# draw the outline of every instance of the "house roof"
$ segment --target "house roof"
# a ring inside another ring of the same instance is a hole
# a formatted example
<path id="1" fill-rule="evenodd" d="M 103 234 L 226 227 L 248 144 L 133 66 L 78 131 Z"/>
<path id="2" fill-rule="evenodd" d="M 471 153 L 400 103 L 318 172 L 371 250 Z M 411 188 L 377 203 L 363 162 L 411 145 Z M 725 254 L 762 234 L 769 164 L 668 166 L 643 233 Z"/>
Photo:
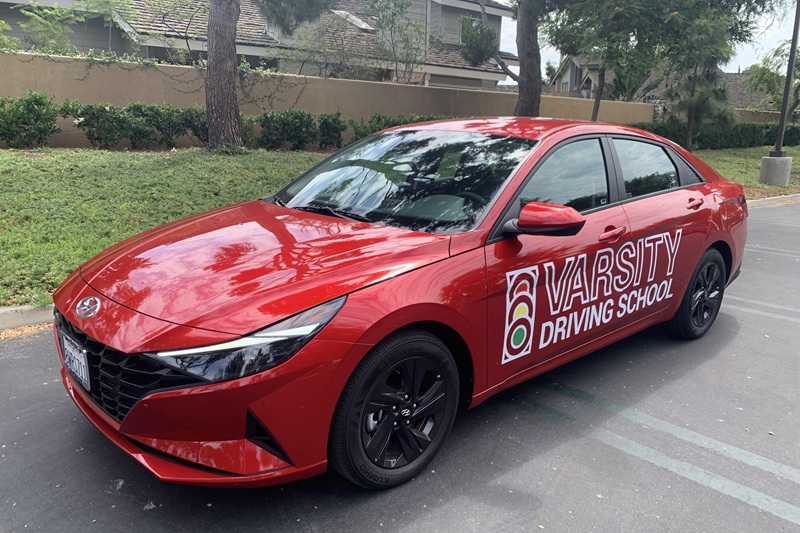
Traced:
<path id="1" fill-rule="evenodd" d="M 164 12 L 163 7 L 151 0 L 131 0 L 131 11 L 122 16 L 137 34 L 162 36 L 179 41 L 186 39 L 205 41 L 207 37 L 208 11 L 208 0 L 186 0 L 180 5 L 170 4 L 169 12 Z M 326 30 L 323 37 L 328 44 L 345 47 L 348 53 L 368 59 L 385 58 L 379 33 L 365 30 L 352 23 L 341 23 L 346 20 L 332 11 L 322 13 L 321 20 L 326 27 L 345 32 L 344 38 Z M 267 23 L 252 0 L 241 0 L 241 11 L 237 27 L 237 44 L 265 47 L 289 47 L 280 37 L 269 33 Z M 498 73 L 499 67 L 491 60 L 474 67 L 461 57 L 458 45 L 448 44 L 431 37 L 426 65 Z M 354 15 L 374 28 L 377 24 L 376 18 L 367 13 L 364 0 L 338 0 L 332 9 Z M 515 62 L 518 57 L 506 52 L 501 52 L 501 57 L 507 61 Z M 486 0 L 486 6 L 509 8 L 492 0 Z M 469 3 L 479 4 L 479 0 L 462 0 Z"/>
<path id="2" fill-rule="evenodd" d="M 724 84 L 728 90 L 728 104 L 737 109 L 769 109 L 769 105 L 765 103 L 767 96 L 764 92 L 749 92 L 745 79 L 746 73 L 722 73 L 722 79 Z"/>

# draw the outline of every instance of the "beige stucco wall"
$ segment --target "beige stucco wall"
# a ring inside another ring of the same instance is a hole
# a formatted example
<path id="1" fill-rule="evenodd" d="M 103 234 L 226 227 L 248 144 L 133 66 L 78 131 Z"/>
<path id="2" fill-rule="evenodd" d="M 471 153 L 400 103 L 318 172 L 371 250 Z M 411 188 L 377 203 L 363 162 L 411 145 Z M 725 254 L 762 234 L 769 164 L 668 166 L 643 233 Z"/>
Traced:
<path id="1" fill-rule="evenodd" d="M 463 116 L 512 115 L 518 95 L 511 93 L 449 89 L 358 81 L 290 76 L 274 76 L 269 78 L 251 77 L 240 84 L 239 101 L 242 112 L 254 114 L 265 108 L 284 109 L 294 107 L 318 113 L 341 111 L 346 118 L 367 119 L 374 113 L 389 115 L 404 114 L 433 114 Z M 203 73 L 191 67 L 166 66 L 148 67 L 132 63 L 104 65 L 63 57 L 42 57 L 26 54 L 0 53 L 0 96 L 21 97 L 29 90 L 41 91 L 54 96 L 57 102 L 68 99 L 86 103 L 106 102 L 122 106 L 130 102 L 165 103 L 178 107 L 204 104 Z M 653 104 L 603 101 L 600 111 L 600 120 L 621 123 L 652 121 Z M 589 120 L 593 101 L 573 98 L 543 96 L 541 107 L 542 116 Z M 71 127 L 68 122 L 61 122 L 64 132 L 51 138 L 51 146 L 85 146 L 82 132 Z"/>

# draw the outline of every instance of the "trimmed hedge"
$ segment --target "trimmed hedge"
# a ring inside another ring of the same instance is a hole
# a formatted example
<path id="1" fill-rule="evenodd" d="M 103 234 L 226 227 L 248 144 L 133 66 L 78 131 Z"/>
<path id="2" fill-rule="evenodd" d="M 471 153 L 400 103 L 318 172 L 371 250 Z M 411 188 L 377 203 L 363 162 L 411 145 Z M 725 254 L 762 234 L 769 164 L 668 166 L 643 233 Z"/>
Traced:
<path id="1" fill-rule="evenodd" d="M 412 123 L 456 118 L 452 116 L 440 115 L 413 115 L 407 116 L 402 114 L 393 116 L 389 116 L 380 114 L 373 114 L 365 124 L 363 119 L 357 122 L 350 118 L 348 122 L 354 131 L 354 135 L 350 141 L 351 143 L 372 134 L 385 129 Z"/>
<path id="2" fill-rule="evenodd" d="M 774 145 L 776 141 L 778 123 L 766 122 L 762 123 L 737 123 L 731 128 L 721 129 L 701 126 L 693 135 L 694 147 L 698 149 L 724 149 Z M 634 123 L 628 125 L 657 134 L 683 146 L 685 142 L 687 125 L 684 121 L 671 120 L 666 122 L 648 123 Z M 783 145 L 788 146 L 795 146 L 800 145 L 800 124 L 787 124 Z"/>
<path id="3" fill-rule="evenodd" d="M 208 138 L 205 110 L 199 107 L 175 108 L 168 104 L 163 105 L 132 103 L 124 107 L 108 104 L 81 104 L 69 101 L 56 105 L 46 93 L 30 92 L 20 99 L 0 97 L 0 139 L 13 149 L 46 144 L 51 135 L 60 131 L 56 124 L 57 116 L 72 117 L 76 127 L 82 129 L 93 147 L 114 148 L 127 139 L 133 149 L 147 149 L 155 146 L 174 147 L 179 137 L 192 135 L 205 145 Z M 373 114 L 367 121 L 342 118 L 341 111 L 315 116 L 308 111 L 292 109 L 283 111 L 264 110 L 257 116 L 241 115 L 242 139 L 245 146 L 272 149 L 287 146 L 299 151 L 316 144 L 323 148 L 342 146 L 342 135 L 348 125 L 354 130 L 350 143 L 382 130 L 411 123 L 454 118 L 442 115 L 393 115 Z M 778 123 L 737 123 L 733 127 L 724 129 L 702 126 L 694 133 L 694 147 L 700 149 L 723 149 L 775 145 Z M 660 135 L 681 145 L 685 142 L 687 125 L 684 121 L 671 120 L 657 123 L 634 123 L 629 125 Z M 783 145 L 800 146 L 800 124 L 788 124 Z"/>

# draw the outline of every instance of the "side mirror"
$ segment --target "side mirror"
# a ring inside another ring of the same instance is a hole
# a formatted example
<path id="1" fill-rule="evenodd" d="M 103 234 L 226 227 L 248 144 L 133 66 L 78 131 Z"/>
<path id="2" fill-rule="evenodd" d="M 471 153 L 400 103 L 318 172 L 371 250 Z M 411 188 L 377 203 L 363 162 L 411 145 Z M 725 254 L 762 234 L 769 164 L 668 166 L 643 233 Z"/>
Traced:
<path id="1" fill-rule="evenodd" d="M 514 234 L 549 235 L 557 235 L 561 236 L 576 235 L 585 224 L 585 218 L 571 207 L 538 202 L 530 202 L 522 208 L 518 219 L 513 219 L 507 222 L 503 229 L 505 233 Z"/>

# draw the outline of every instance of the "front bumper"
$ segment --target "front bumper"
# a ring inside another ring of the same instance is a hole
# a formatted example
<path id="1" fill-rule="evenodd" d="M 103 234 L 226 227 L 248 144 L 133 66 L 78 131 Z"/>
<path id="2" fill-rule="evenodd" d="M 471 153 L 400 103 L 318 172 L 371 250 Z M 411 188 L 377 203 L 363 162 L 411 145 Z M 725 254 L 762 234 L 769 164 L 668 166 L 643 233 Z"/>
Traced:
<path id="1" fill-rule="evenodd" d="M 351 343 L 314 339 L 289 361 L 265 372 L 236 380 L 154 392 L 142 397 L 120 423 L 106 412 L 64 367 L 61 346 L 57 343 L 62 361 L 61 378 L 70 396 L 81 411 L 103 434 L 162 481 L 192 485 L 226 487 L 257 487 L 289 482 L 317 475 L 326 470 L 328 429 L 343 382 L 337 377 L 341 369 L 338 365 L 355 346 Z M 269 446 L 252 431 L 253 420 L 267 433 Z"/>

